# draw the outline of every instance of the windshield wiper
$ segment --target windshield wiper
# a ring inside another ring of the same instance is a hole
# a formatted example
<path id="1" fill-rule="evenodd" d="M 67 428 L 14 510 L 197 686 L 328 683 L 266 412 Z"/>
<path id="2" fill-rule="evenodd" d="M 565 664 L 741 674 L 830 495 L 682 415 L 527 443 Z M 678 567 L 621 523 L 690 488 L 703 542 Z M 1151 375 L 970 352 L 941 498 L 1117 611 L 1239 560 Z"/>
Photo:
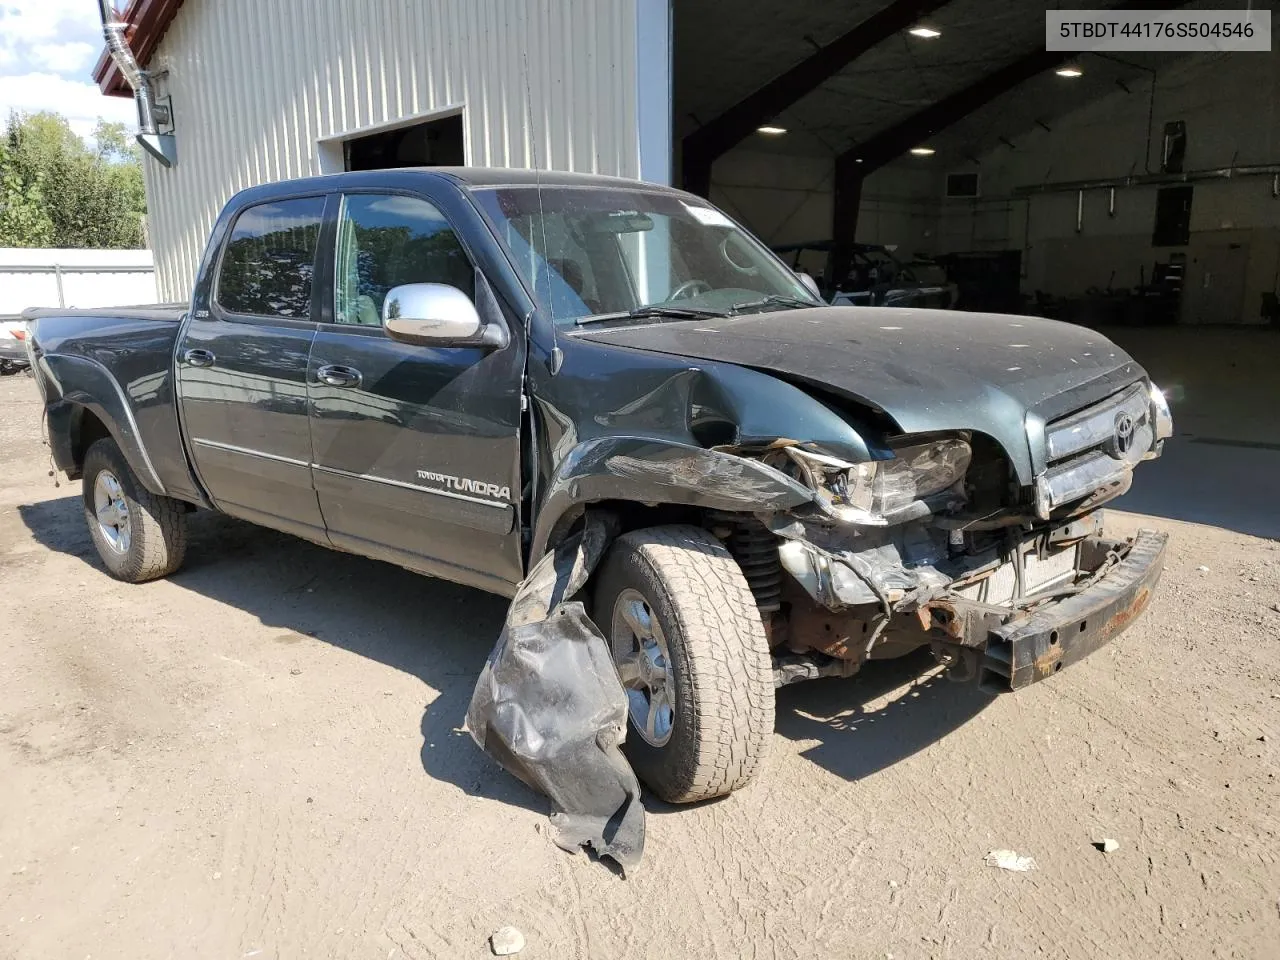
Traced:
<path id="1" fill-rule="evenodd" d="M 729 309 L 731 313 L 736 314 L 747 310 L 764 307 L 777 306 L 792 308 L 808 308 L 824 305 L 820 303 L 786 295 L 771 294 L 758 299 L 734 304 Z"/>
<path id="2" fill-rule="evenodd" d="M 724 317 L 730 315 L 724 311 L 708 308 L 656 304 L 639 307 L 633 310 L 582 317 L 575 321 L 576 325 L 584 325 L 618 320 L 659 318 L 682 319 L 699 319 Z"/>

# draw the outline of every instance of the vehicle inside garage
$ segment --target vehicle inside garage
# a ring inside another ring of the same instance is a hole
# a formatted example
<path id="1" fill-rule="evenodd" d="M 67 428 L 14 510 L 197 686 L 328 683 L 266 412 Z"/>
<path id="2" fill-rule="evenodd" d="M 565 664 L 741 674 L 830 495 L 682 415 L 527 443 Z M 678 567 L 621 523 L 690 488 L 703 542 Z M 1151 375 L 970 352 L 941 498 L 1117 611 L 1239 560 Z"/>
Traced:
<path id="1" fill-rule="evenodd" d="M 1280 400 L 1267 364 L 1280 342 L 1280 153 L 1273 113 L 1280 82 L 1280 61 L 1272 54 L 1139 52 L 1068 54 L 1046 50 L 1043 7 L 981 0 L 791 4 L 783 27 L 760 0 L 743 5 L 729 27 L 713 2 L 680 3 L 675 12 L 674 78 L 675 168 L 683 187 L 708 196 L 796 266 L 816 276 L 825 295 L 838 301 L 1033 314 L 1097 328 L 1132 352 L 1172 393 L 1181 435 L 1211 444 L 1244 475 L 1245 499 L 1267 514 L 1264 478 L 1280 441 L 1267 414 Z M 1187 490 L 1215 488 L 1193 454 L 1157 505 L 1203 520 Z M 1196 2 L 1178 6 L 1211 14 L 1230 3 Z"/>

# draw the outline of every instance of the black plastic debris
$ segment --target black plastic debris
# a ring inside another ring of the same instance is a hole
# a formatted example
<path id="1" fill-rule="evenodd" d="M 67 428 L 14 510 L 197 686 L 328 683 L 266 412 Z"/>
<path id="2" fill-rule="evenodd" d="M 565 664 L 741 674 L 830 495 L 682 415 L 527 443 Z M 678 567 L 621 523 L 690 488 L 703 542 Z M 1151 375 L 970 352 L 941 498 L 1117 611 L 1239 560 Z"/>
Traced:
<path id="1" fill-rule="evenodd" d="M 610 857 L 626 871 L 638 864 L 644 849 L 644 816 L 638 781 L 620 750 L 627 724 L 627 702 L 606 640 L 573 596 L 581 590 L 613 536 L 607 524 L 589 515 L 584 529 L 535 565 L 511 603 L 504 629 L 479 678 L 468 712 L 467 725 L 475 742 L 511 773 L 552 800 L 556 844 L 570 852 L 589 845 L 598 855 Z"/>

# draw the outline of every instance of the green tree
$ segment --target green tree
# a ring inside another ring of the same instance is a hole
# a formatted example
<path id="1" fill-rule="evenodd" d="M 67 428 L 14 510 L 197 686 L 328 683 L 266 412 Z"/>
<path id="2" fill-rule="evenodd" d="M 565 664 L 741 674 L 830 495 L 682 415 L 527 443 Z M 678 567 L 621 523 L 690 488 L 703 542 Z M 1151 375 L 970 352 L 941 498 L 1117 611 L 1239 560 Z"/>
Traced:
<path id="1" fill-rule="evenodd" d="M 145 201 L 138 149 L 128 141 L 123 125 L 98 122 L 92 149 L 73 132 L 63 117 L 49 113 L 26 114 L 11 114 L 0 151 L 0 246 L 34 246 L 128 248 L 142 246 Z"/>
<path id="2" fill-rule="evenodd" d="M 52 246 L 54 230 L 48 211 L 40 181 L 26 183 L 11 164 L 6 143 L 0 141 L 0 246 L 35 247 Z"/>

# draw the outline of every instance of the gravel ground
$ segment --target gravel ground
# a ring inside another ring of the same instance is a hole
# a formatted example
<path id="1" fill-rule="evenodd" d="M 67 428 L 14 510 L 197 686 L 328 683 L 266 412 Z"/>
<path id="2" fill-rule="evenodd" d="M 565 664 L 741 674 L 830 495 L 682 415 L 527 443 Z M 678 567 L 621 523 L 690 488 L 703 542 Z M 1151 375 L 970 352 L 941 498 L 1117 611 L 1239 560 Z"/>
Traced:
<path id="1" fill-rule="evenodd" d="M 1276 542 L 1201 525 L 1112 513 L 1113 527 L 1158 526 L 1174 538 L 1165 579 L 1146 616 L 1118 641 L 1050 681 L 996 700 L 934 676 L 927 658 L 875 664 L 856 678 L 801 685 L 781 692 L 771 756 L 755 786 L 723 801 L 678 810 L 650 800 L 646 859 L 631 880 L 549 843 L 542 799 L 496 768 L 459 729 L 473 682 L 503 619 L 503 601 L 214 516 L 196 516 L 187 567 L 169 580 L 131 588 L 106 577 L 79 515 L 79 484 L 54 487 L 37 426 L 38 399 L 28 378 L 0 380 L 0 566 L 5 604 L 0 637 L 0 958 L 485 957 L 489 933 L 509 923 L 524 931 L 527 958 L 674 958 L 1275 957 L 1280 955 L 1280 551 Z M 984 865 L 985 854 L 1004 847 L 1036 858 L 1038 870 L 1013 874 Z M 1105 836 L 1120 842 L 1109 855 L 1091 845 Z"/>

